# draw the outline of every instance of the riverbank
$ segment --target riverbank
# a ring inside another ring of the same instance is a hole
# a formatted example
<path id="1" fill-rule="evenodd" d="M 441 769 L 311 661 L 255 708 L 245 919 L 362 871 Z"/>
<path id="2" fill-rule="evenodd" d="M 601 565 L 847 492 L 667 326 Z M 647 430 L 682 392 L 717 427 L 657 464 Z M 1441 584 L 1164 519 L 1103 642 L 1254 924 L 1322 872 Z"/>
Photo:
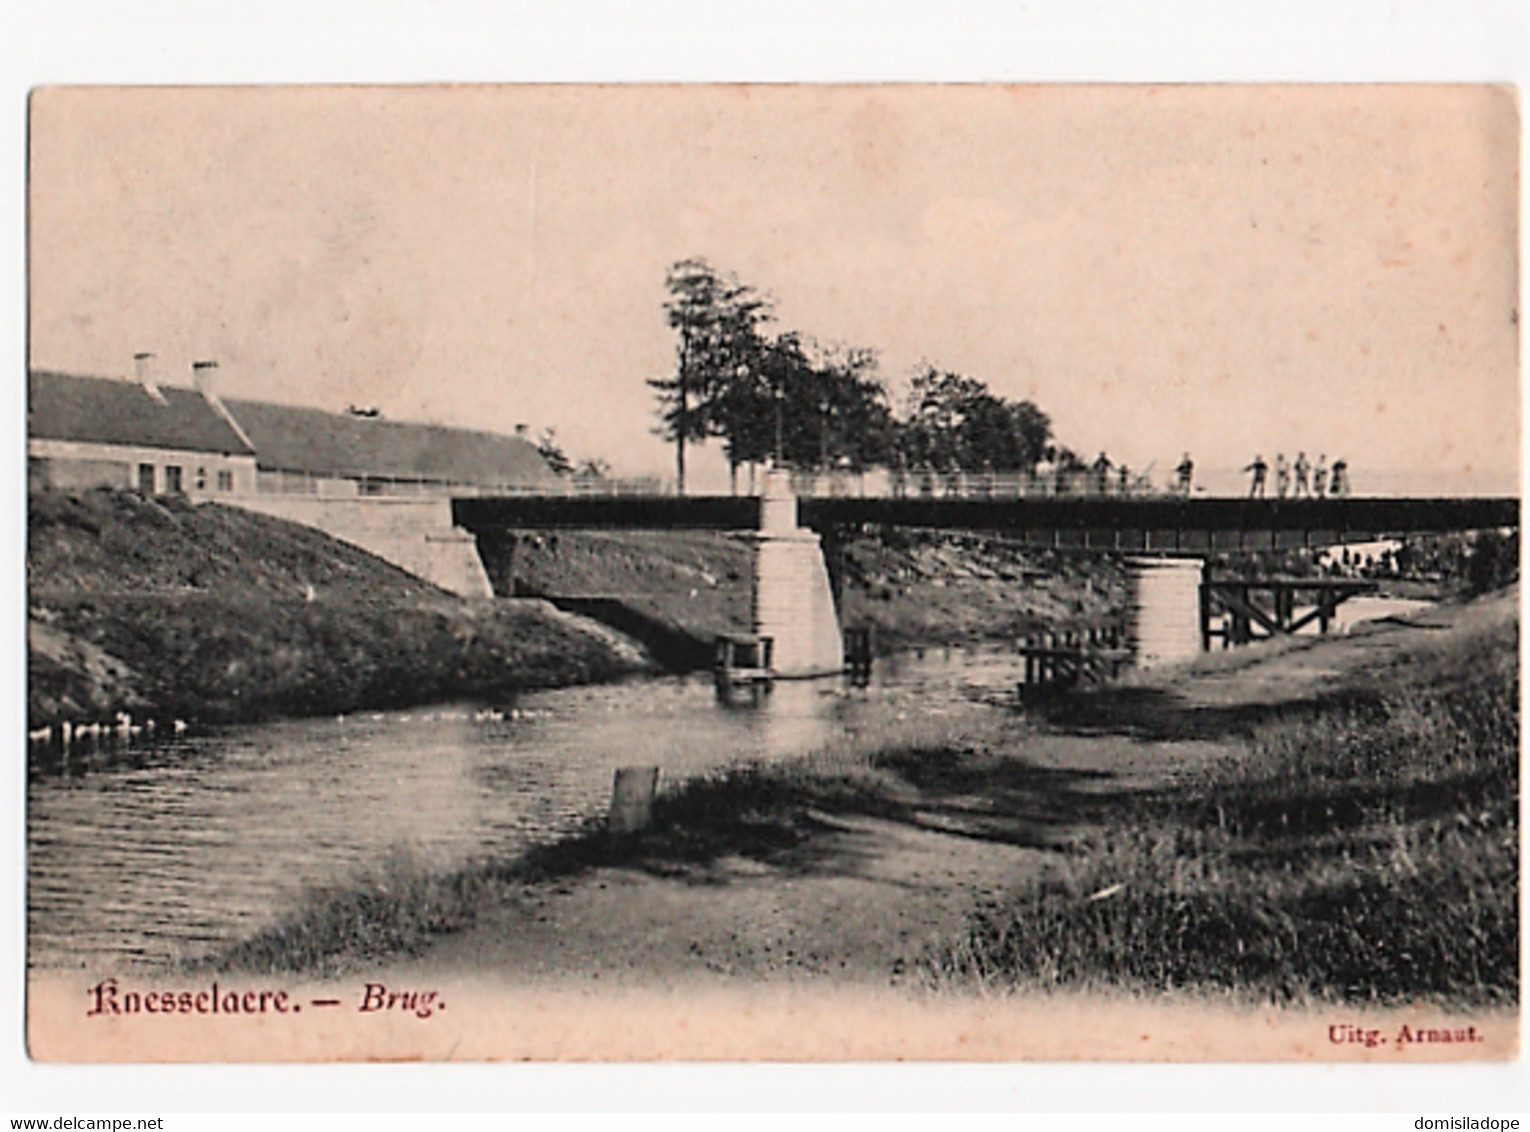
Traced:
<path id="1" fill-rule="evenodd" d="M 1255 1002 L 1432 1002 L 1456 1009 L 1518 1002 L 1518 594 L 1516 589 L 1329 639 L 1290 642 L 1058 702 L 1044 717 L 993 706 L 895 727 L 789 763 L 739 769 L 683 784 L 660 797 L 648 832 L 616 838 L 594 824 L 583 834 L 514 860 L 434 876 L 398 858 L 347 890 L 322 894 L 275 930 L 227 951 L 218 967 L 329 976 L 366 969 L 404 978 L 468 978 L 508 986 L 632 988 L 783 985 L 1076 990 L 1155 995 L 1168 990 Z"/>
<path id="2" fill-rule="evenodd" d="M 884 655 L 911 648 L 1012 640 L 1038 630 L 1093 627 L 1117 623 L 1127 602 L 1127 575 L 1119 560 L 1028 548 L 998 535 L 869 527 L 848 540 L 843 549 L 842 624 L 871 627 L 877 652 Z M 751 549 L 745 540 L 718 532 L 557 532 L 526 532 L 515 546 L 516 592 L 531 596 L 558 595 L 570 608 L 608 619 L 677 668 L 709 664 L 716 635 L 749 631 Z"/>
<path id="3" fill-rule="evenodd" d="M 110 719 L 119 711 L 144 719 L 232 722 L 426 703 L 455 698 L 498 698 L 522 689 L 599 681 L 653 668 L 646 657 L 617 635 L 537 602 L 476 601 L 454 597 L 354 547 L 306 527 L 225 506 L 101 490 L 80 493 L 40 492 L 28 496 L 28 726 Z"/>

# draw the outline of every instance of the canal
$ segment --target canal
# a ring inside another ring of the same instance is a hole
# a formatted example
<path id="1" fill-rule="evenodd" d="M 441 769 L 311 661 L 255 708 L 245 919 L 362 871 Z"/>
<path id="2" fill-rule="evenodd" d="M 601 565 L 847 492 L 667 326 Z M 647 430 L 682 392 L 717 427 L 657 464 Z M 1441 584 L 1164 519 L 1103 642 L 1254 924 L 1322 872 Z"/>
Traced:
<path id="1" fill-rule="evenodd" d="M 509 856 L 573 828 L 607 807 L 615 768 L 631 764 L 658 764 L 669 783 L 735 762 L 791 757 L 880 722 L 946 710 L 1012 690 L 1020 660 L 1012 652 L 990 649 L 927 650 L 879 661 L 871 685 L 856 689 L 840 679 L 780 682 L 765 696 L 741 691 L 722 701 L 708 676 L 654 679 L 532 693 L 500 705 L 460 704 L 223 728 L 115 749 L 33 753 L 28 790 L 28 962 L 35 968 L 115 971 L 196 958 L 259 929 L 295 907 L 307 889 L 336 885 L 401 850 L 427 868 L 448 868 L 484 858 Z"/>

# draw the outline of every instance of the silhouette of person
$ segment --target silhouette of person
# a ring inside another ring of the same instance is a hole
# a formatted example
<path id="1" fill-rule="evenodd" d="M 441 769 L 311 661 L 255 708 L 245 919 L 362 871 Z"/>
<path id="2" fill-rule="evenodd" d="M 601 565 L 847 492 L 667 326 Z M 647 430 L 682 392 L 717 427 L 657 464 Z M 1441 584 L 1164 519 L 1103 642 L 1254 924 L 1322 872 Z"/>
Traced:
<path id="1" fill-rule="evenodd" d="M 1108 478 L 1109 472 L 1113 466 L 1106 453 L 1102 451 L 1092 466 L 1092 470 L 1095 474 L 1098 494 L 1105 494 L 1108 489 Z"/>
<path id="2" fill-rule="evenodd" d="M 1185 495 L 1190 495 L 1193 475 L 1194 465 L 1188 452 L 1184 452 L 1182 459 L 1176 467 L 1178 492 Z"/>
<path id="3" fill-rule="evenodd" d="M 1252 463 L 1244 468 L 1243 470 L 1252 474 L 1249 498 L 1259 497 L 1264 499 L 1266 492 L 1266 478 L 1268 467 L 1260 455 L 1256 454 Z"/>
<path id="4" fill-rule="evenodd" d="M 1283 453 L 1277 453 L 1275 461 L 1275 474 L 1277 497 L 1284 499 L 1288 493 L 1290 486 L 1290 470 L 1289 465 Z"/>
<path id="5" fill-rule="evenodd" d="M 1294 479 L 1294 497 L 1310 496 L 1309 477 L 1310 465 L 1303 451 L 1298 453 L 1298 456 L 1293 467 Z"/>
<path id="6" fill-rule="evenodd" d="M 1312 474 L 1312 489 L 1315 497 L 1322 497 L 1326 494 L 1328 485 L 1328 470 L 1326 464 L 1326 454 L 1320 454 Z"/>
<path id="7" fill-rule="evenodd" d="M 1347 471 L 1347 463 L 1342 457 L 1335 460 L 1332 466 L 1329 487 L 1330 495 L 1342 497 L 1349 494 L 1349 481 Z"/>

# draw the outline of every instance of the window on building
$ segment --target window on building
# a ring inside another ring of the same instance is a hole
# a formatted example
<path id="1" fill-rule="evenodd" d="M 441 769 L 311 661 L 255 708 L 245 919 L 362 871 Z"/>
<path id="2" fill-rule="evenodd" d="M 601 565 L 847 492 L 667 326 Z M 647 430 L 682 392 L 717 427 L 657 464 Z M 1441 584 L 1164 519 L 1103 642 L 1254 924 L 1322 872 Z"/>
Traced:
<path id="1" fill-rule="evenodd" d="M 167 465 L 164 470 L 165 476 L 164 491 L 168 494 L 176 494 L 183 492 L 182 471 L 181 466 L 173 465 Z"/>
<path id="2" fill-rule="evenodd" d="M 231 471 L 226 469 L 217 471 L 217 489 L 221 492 L 231 492 L 233 489 L 233 476 Z"/>
<path id="3" fill-rule="evenodd" d="M 138 468 L 138 490 L 145 495 L 152 495 L 155 491 L 155 466 L 150 463 L 139 463 Z"/>
<path id="4" fill-rule="evenodd" d="M 195 480 L 196 490 L 201 491 L 206 490 L 207 482 L 207 473 L 205 467 L 198 467 L 196 471 Z"/>

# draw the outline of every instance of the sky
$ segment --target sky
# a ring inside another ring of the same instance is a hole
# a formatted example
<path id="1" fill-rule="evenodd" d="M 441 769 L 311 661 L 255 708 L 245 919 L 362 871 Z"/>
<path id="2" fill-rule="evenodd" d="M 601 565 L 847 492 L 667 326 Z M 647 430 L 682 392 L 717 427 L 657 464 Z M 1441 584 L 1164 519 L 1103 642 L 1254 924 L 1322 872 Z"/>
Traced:
<path id="1" fill-rule="evenodd" d="M 216 359 L 222 394 L 328 407 L 376 405 L 386 416 L 491 429 L 550 428 L 574 457 L 603 457 L 621 474 L 669 474 L 674 453 L 656 437 L 651 377 L 673 372 L 675 343 L 662 312 L 666 266 L 699 255 L 774 298 L 778 329 L 880 350 L 882 375 L 897 398 L 921 362 L 982 379 L 999 395 L 1036 401 L 1066 445 L 1163 475 L 1189 450 L 1213 490 L 1238 490 L 1236 470 L 1259 454 L 1346 457 L 1358 490 L 1516 491 L 1519 453 L 1517 101 L 1510 89 L 1484 86 L 569 86 L 42 88 L 30 101 L 29 364 L 73 372 L 129 376 L 135 351 L 152 351 L 159 381 L 189 385 L 192 359 Z M 691 457 L 695 490 L 727 483 L 716 444 Z"/>

